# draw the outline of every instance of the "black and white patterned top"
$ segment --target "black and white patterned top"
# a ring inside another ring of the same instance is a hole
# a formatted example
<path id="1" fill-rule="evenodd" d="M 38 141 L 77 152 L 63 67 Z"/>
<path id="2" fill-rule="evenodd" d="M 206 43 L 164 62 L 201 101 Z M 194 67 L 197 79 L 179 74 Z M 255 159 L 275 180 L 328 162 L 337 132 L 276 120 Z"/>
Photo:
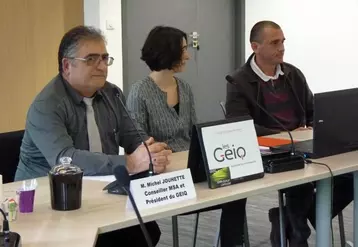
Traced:
<path id="1" fill-rule="evenodd" d="M 173 152 L 177 152 L 187 150 L 189 149 L 191 135 L 192 125 L 196 123 L 196 119 L 195 104 L 193 94 L 190 85 L 181 79 L 175 78 L 178 86 L 179 102 L 179 113 L 176 112 L 175 108 L 168 105 L 166 93 L 161 90 L 151 78 L 148 76 L 142 80 L 135 83 L 132 87 L 128 96 L 127 105 L 133 116 L 137 121 L 139 125 L 148 135 L 153 137 L 157 141 L 163 142 L 167 143 Z"/>

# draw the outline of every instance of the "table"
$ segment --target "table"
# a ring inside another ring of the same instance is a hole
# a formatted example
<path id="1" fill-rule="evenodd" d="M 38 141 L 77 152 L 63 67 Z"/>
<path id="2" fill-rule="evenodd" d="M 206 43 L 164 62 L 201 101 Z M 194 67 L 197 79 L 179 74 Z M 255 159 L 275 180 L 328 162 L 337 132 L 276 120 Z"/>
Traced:
<path id="1" fill-rule="evenodd" d="M 51 247 L 74 246 L 82 247 L 94 246 L 98 234 L 138 224 L 135 213 L 125 208 L 127 197 L 108 194 L 101 189 L 108 183 L 104 182 L 84 180 L 83 185 L 83 197 L 82 206 L 79 210 L 62 212 L 52 210 L 50 204 L 50 192 L 47 178 L 38 178 L 39 185 L 36 191 L 34 212 L 29 214 L 19 214 L 17 221 L 9 223 L 11 230 L 20 233 L 24 247 Z M 197 198 L 183 202 L 146 210 L 140 213 L 145 222 L 189 212 L 236 200 L 309 182 L 320 180 L 326 181 L 330 174 L 326 167 L 315 165 L 309 165 L 304 169 L 275 174 L 266 174 L 264 178 L 250 181 L 243 183 L 212 190 L 208 188 L 207 183 L 200 183 L 195 185 Z M 318 160 L 329 165 L 335 175 L 353 172 L 358 170 L 358 151 L 325 158 Z M 168 171 L 186 168 L 188 152 L 180 152 L 172 155 Z M 21 183 L 17 182 L 4 185 L 4 196 L 12 196 Z M 326 241 L 328 233 L 320 231 L 316 233 Z M 354 224 L 355 233 L 354 241 L 358 241 L 357 230 L 357 220 Z M 355 219 L 357 219 L 358 208 L 355 203 Z M 327 247 L 322 241 L 319 246 Z M 357 190 L 355 190 L 355 198 L 358 199 Z M 326 231 L 327 227 L 323 227 L 321 231 Z M 355 172 L 355 182 L 358 177 Z M 276 136 L 282 138 L 284 134 Z M 329 200 L 328 196 L 322 199 Z M 354 182 L 356 189 L 358 183 Z M 293 133 L 294 139 L 297 133 Z M 322 189 L 318 188 L 319 194 Z M 322 197 L 317 199 L 321 201 Z"/>

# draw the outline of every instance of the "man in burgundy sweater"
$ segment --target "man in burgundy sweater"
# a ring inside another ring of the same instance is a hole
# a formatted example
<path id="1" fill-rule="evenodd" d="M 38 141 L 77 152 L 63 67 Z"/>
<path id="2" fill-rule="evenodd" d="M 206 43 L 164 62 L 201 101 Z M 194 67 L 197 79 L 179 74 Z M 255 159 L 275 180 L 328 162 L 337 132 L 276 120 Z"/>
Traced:
<path id="1" fill-rule="evenodd" d="M 246 115 L 250 115 L 254 120 L 256 131 L 258 136 L 279 133 L 285 130 L 259 108 L 257 103 L 263 107 L 290 131 L 297 131 L 312 128 L 313 116 L 313 95 L 302 72 L 293 65 L 283 62 L 285 37 L 279 25 L 271 21 L 262 21 L 255 24 L 250 33 L 250 43 L 254 52 L 243 66 L 226 77 L 227 81 L 227 93 L 226 112 L 228 118 Z M 286 235 L 289 239 L 290 247 L 308 247 L 307 240 L 311 233 L 307 221 L 308 217 L 314 227 L 315 222 L 314 183 L 309 183 L 285 189 L 286 203 Z M 337 176 L 334 180 L 334 186 L 333 218 L 353 200 L 353 180 L 351 175 Z M 269 218 L 272 224 L 272 228 L 270 237 L 272 246 L 280 246 L 278 207 L 269 210 Z"/>

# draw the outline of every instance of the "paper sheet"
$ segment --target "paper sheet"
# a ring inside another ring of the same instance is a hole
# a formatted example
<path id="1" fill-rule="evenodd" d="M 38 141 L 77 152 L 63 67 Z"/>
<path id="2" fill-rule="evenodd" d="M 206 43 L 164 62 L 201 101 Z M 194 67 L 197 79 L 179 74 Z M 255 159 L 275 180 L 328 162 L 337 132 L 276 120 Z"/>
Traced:
<path id="1" fill-rule="evenodd" d="M 114 176 L 115 175 L 109 175 L 105 176 L 84 176 L 83 179 L 88 180 L 100 181 L 107 182 L 112 182 L 116 180 Z"/>

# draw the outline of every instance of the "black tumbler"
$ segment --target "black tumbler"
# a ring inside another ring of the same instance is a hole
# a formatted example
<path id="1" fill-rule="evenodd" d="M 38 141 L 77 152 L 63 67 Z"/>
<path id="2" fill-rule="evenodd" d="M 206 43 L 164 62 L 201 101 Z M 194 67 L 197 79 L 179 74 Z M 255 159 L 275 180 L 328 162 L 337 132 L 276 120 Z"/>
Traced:
<path id="1" fill-rule="evenodd" d="M 56 166 L 52 168 L 48 175 L 49 177 L 51 200 L 52 209 L 62 211 L 75 210 L 81 208 L 82 194 L 82 185 L 83 171 L 78 167 L 70 163 L 73 161 L 68 157 L 63 157 L 59 160 L 61 164 Z"/>

